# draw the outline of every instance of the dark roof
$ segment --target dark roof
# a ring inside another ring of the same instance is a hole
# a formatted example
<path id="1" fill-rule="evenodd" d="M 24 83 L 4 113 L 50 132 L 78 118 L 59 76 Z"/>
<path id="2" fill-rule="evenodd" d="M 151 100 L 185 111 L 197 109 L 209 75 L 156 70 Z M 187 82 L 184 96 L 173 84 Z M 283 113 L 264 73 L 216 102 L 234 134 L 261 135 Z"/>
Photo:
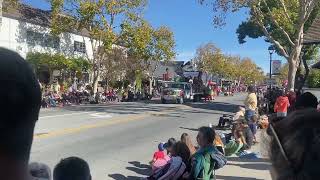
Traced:
<path id="1" fill-rule="evenodd" d="M 320 44 L 320 16 L 318 16 L 314 21 L 310 28 L 307 31 L 304 37 L 304 44 Z"/>
<path id="2" fill-rule="evenodd" d="M 20 21 L 28 22 L 28 23 L 42 26 L 46 27 L 50 27 L 51 21 L 51 11 L 49 10 L 45 10 L 34 8 L 25 4 L 19 4 L 18 8 L 9 7 L 8 9 L 3 12 L 3 16 L 9 18 L 14 19 Z M 89 36 L 89 32 L 85 29 L 84 29 L 80 32 L 79 32 L 75 30 L 71 30 L 70 33 L 77 34 L 79 35 L 88 37 Z"/>

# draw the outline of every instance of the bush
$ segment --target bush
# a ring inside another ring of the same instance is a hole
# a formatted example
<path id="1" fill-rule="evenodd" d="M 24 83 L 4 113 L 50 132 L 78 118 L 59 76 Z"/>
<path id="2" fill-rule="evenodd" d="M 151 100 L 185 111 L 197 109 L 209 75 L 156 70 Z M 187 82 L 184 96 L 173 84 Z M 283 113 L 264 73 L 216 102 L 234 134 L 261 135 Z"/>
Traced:
<path id="1" fill-rule="evenodd" d="M 311 71 L 307 79 L 307 83 L 310 88 L 319 88 L 320 86 L 320 70 L 316 70 L 315 69 L 311 70 Z"/>

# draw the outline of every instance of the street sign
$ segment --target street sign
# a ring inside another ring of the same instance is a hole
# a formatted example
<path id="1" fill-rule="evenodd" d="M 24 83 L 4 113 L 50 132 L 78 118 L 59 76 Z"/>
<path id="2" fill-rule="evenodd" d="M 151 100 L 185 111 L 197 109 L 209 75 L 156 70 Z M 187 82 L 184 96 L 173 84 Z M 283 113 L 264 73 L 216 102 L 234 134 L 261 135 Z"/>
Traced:
<path id="1" fill-rule="evenodd" d="M 279 60 L 273 60 L 272 63 L 272 74 L 275 75 L 280 74 L 281 68 L 281 61 Z"/>

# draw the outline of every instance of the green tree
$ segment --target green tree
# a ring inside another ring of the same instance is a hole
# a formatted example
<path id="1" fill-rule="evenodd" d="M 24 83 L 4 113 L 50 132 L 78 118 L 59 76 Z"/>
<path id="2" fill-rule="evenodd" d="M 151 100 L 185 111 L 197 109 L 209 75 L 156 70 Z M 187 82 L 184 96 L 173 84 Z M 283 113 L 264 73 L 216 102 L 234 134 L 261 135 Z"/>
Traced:
<path id="1" fill-rule="evenodd" d="M 62 54 L 38 53 L 40 52 L 32 52 L 27 54 L 26 60 L 33 66 L 36 71 L 38 71 L 43 67 L 49 68 L 48 69 L 51 77 L 54 70 L 59 70 L 60 72 L 64 72 L 69 74 L 72 73 L 76 74 L 77 72 L 80 73 L 87 70 L 91 68 L 91 64 L 86 60 L 82 58 L 67 57 Z"/>
<path id="2" fill-rule="evenodd" d="M 123 27 L 124 46 L 128 48 L 128 56 L 130 63 L 131 67 L 128 69 L 133 70 L 138 69 L 146 72 L 146 74 L 149 78 L 150 82 L 150 94 L 152 90 L 151 83 L 154 77 L 154 73 L 157 68 L 160 61 L 170 61 L 176 56 L 174 34 L 168 27 L 164 26 L 155 29 L 148 23 L 144 21 L 137 22 L 127 22 Z M 135 77 L 141 77 L 141 72 L 135 71 Z M 136 68 L 132 68 L 133 65 Z"/>
<path id="3" fill-rule="evenodd" d="M 311 71 L 310 74 L 307 79 L 307 83 L 310 88 L 319 88 L 320 86 L 320 70 L 317 70 L 315 69 Z"/>
<path id="4" fill-rule="evenodd" d="M 107 0 L 109 1 L 99 0 L 90 1 L 84 0 L 50 0 L 52 7 L 52 32 L 55 34 L 59 34 L 66 31 L 70 31 L 70 27 L 74 27 L 78 31 L 86 30 L 88 32 L 92 51 L 93 51 L 93 55 L 92 59 L 88 54 L 87 57 L 93 65 L 93 89 L 96 93 L 99 78 L 102 74 L 103 62 L 107 55 L 112 49 L 114 45 L 120 44 L 122 35 L 120 34 L 122 25 L 129 19 L 133 21 L 138 21 L 142 11 L 141 10 L 146 4 L 146 0 Z M 60 14 L 68 14 L 63 16 Z"/>
<path id="5" fill-rule="evenodd" d="M 223 78 L 226 78 L 232 80 L 236 80 L 245 82 L 246 84 L 250 84 L 254 82 L 261 82 L 264 78 L 263 71 L 249 58 L 242 58 L 238 56 L 224 55 L 222 51 L 212 43 L 208 43 L 203 45 L 198 48 L 195 56 L 193 59 L 196 64 L 198 69 L 205 72 L 218 75 Z"/>
<path id="6" fill-rule="evenodd" d="M 250 0 L 241 0 L 237 1 L 231 0 L 202 0 L 199 2 L 209 4 L 213 6 L 214 15 L 214 25 L 219 26 L 225 24 L 225 18 L 227 13 L 238 11 L 239 9 L 246 8 L 249 12 L 249 17 L 247 21 L 242 23 L 237 31 L 240 43 L 245 43 L 245 37 L 256 38 L 264 36 L 276 49 L 280 55 L 286 58 L 289 66 L 288 81 L 288 86 L 290 89 L 294 89 L 295 76 L 299 64 L 301 51 L 302 51 L 304 33 L 312 23 L 319 11 L 319 7 L 320 1 L 316 0 L 258 0 L 254 1 Z"/>

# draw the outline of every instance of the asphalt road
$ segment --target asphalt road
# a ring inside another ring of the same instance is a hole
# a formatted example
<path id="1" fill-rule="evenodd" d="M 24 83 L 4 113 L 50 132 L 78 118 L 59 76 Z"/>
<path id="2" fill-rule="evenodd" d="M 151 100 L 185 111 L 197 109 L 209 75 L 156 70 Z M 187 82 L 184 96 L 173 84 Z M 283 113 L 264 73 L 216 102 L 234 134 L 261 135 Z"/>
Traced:
<path id="1" fill-rule="evenodd" d="M 46 109 L 41 111 L 40 118 L 36 127 L 34 140 L 31 157 L 31 161 L 42 162 L 47 164 L 53 169 L 55 164 L 63 158 L 71 156 L 78 156 L 88 161 L 91 169 L 94 180 L 113 179 L 121 180 L 124 179 L 138 179 L 149 174 L 147 163 L 151 160 L 153 152 L 157 149 L 157 143 L 166 141 L 170 136 L 179 139 L 181 134 L 185 132 L 190 133 L 195 140 L 197 129 L 201 126 L 208 126 L 208 123 L 217 124 L 219 118 L 222 114 L 231 113 L 235 111 L 238 105 L 241 105 L 245 95 L 238 95 L 233 97 L 220 97 L 212 103 L 193 103 L 182 105 L 147 103 L 123 103 L 103 105 L 87 105 L 53 109 Z"/>

